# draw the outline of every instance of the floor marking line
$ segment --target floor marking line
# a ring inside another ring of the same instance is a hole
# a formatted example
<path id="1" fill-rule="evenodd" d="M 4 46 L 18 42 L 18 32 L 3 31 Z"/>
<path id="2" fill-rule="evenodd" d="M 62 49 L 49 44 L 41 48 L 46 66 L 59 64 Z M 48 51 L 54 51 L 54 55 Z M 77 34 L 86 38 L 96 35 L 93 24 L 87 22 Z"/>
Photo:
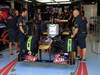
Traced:
<path id="1" fill-rule="evenodd" d="M 10 67 L 14 64 L 15 64 L 16 61 L 17 63 L 17 58 L 15 59 L 4 67 L 4 68 L 0 70 L 1 75 L 3 75 L 4 72 Z"/>
<path id="2" fill-rule="evenodd" d="M 80 62 L 80 65 L 77 72 L 76 71 L 76 75 L 81 75 L 82 69 L 82 62 Z"/>
<path id="3" fill-rule="evenodd" d="M 83 73 L 83 68 L 84 66 L 82 61 L 82 66 L 81 75 L 85 75 Z"/>
<path id="4" fill-rule="evenodd" d="M 88 72 L 86 63 L 84 61 L 83 66 L 84 66 L 83 69 L 83 75 L 88 75 Z"/>
<path id="5" fill-rule="evenodd" d="M 85 62 L 80 62 L 79 66 L 77 70 L 76 75 L 88 75 L 88 73 L 87 66 Z"/>
<path id="6" fill-rule="evenodd" d="M 80 66 L 80 63 L 79 63 L 77 68 L 76 71 L 75 75 L 76 75 Z"/>
<path id="7" fill-rule="evenodd" d="M 15 61 L 4 73 L 3 75 L 7 75 L 15 65 L 17 61 Z"/>
<path id="8" fill-rule="evenodd" d="M 13 64 L 6 68 L 6 70 L 2 72 L 2 75 L 5 75 L 6 72 L 14 63 Z"/>
<path id="9" fill-rule="evenodd" d="M 5 74 L 8 69 L 9 71 L 9 67 L 11 67 L 16 61 L 17 60 L 13 61 L 4 71 L 3 70 L 1 74 L 4 75 L 5 75 L 4 72 Z"/>
<path id="10" fill-rule="evenodd" d="M 7 67 L 11 65 L 11 63 L 12 63 L 17 59 L 14 59 L 14 60 L 5 66 L 4 67 L 4 68 L 0 70 L 0 73 L 6 69 Z"/>

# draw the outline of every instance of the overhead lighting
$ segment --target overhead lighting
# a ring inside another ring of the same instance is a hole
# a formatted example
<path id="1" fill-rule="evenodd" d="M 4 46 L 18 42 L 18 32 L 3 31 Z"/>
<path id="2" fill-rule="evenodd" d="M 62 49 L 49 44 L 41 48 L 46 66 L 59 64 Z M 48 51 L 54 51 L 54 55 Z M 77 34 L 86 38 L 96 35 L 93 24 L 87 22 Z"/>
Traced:
<path id="1" fill-rule="evenodd" d="M 58 4 L 71 4 L 71 2 L 61 2 Z"/>
<path id="2" fill-rule="evenodd" d="M 28 1 L 30 0 L 26 0 L 24 1 Z"/>
<path id="3" fill-rule="evenodd" d="M 31 2 L 33 1 L 29 1 L 27 2 Z"/>
<path id="4" fill-rule="evenodd" d="M 24 1 L 28 2 L 32 2 L 33 1 L 27 0 Z"/>
<path id="5" fill-rule="evenodd" d="M 69 1 L 71 0 L 56 0 L 54 1 L 59 2 Z"/>
<path id="6" fill-rule="evenodd" d="M 71 0 L 36 0 L 39 2 L 43 3 L 47 3 L 51 4 L 49 3 L 56 4 L 56 2 L 69 2 L 70 4 Z"/>
<path id="7" fill-rule="evenodd" d="M 45 4 L 52 5 L 59 4 L 57 3 L 47 3 Z"/>
<path id="8" fill-rule="evenodd" d="M 36 0 L 39 2 L 45 3 L 49 2 L 53 2 L 53 0 Z"/>
<path id="9" fill-rule="evenodd" d="M 71 2 L 54 2 L 52 3 L 47 3 L 45 4 L 51 5 L 62 4 L 71 4 Z"/>

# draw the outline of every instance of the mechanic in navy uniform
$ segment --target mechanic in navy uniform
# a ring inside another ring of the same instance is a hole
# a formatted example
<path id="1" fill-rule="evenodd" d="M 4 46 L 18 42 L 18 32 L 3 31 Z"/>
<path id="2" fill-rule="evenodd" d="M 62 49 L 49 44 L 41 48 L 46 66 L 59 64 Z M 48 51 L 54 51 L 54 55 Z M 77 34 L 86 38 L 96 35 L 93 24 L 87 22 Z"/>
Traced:
<path id="1" fill-rule="evenodd" d="M 10 13 L 9 17 L 7 19 L 6 23 L 8 31 L 9 41 L 9 54 L 12 55 L 13 55 L 13 43 L 15 45 L 18 50 L 18 37 L 17 39 L 18 35 L 18 32 L 17 21 L 15 17 L 14 18 L 15 14 L 13 10 L 13 13 Z"/>
<path id="2" fill-rule="evenodd" d="M 28 15 L 28 11 L 25 9 L 24 8 L 21 12 L 21 15 L 18 20 L 19 33 L 19 42 L 20 50 L 23 51 L 25 50 L 25 46 L 26 34 L 26 28 L 27 18 L 26 18 Z"/>
<path id="3" fill-rule="evenodd" d="M 77 9 L 76 8 L 73 12 L 74 22 L 73 20 L 75 29 L 71 37 L 74 38 L 76 37 L 77 39 L 77 43 L 80 49 L 80 59 L 84 61 L 86 60 L 86 41 L 87 29 L 87 25 L 86 27 L 87 23 L 86 19 L 83 18 L 80 14 L 79 10 Z"/>

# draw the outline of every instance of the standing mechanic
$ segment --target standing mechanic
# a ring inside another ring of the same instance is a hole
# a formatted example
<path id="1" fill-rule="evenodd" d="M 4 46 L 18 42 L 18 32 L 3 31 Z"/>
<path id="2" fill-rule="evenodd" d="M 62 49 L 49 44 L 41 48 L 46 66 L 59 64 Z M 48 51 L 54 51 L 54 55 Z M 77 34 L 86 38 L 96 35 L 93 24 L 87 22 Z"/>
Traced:
<path id="1" fill-rule="evenodd" d="M 25 50 L 25 46 L 26 34 L 26 25 L 28 13 L 29 12 L 25 9 L 24 8 L 21 12 L 21 15 L 18 20 L 19 33 L 19 42 L 20 50 L 23 51 Z"/>
<path id="2" fill-rule="evenodd" d="M 14 18 L 15 14 L 15 11 L 13 9 L 11 14 L 11 11 L 10 14 L 8 18 L 7 19 L 7 26 L 8 32 L 9 36 L 8 34 L 9 38 L 9 54 L 12 55 L 13 55 L 13 43 L 15 45 L 18 50 L 18 43 L 16 42 L 18 42 L 17 38 L 18 36 L 18 32 L 17 21 L 15 17 Z"/>
<path id="3" fill-rule="evenodd" d="M 84 20 L 80 14 L 79 10 L 75 9 L 73 12 L 74 22 L 73 20 L 75 28 L 75 29 L 71 37 L 73 37 L 71 38 L 77 37 L 77 43 L 80 49 L 80 58 L 82 61 L 86 61 L 86 41 L 87 29 L 87 25 L 86 27 L 87 22 L 88 21 Z"/>

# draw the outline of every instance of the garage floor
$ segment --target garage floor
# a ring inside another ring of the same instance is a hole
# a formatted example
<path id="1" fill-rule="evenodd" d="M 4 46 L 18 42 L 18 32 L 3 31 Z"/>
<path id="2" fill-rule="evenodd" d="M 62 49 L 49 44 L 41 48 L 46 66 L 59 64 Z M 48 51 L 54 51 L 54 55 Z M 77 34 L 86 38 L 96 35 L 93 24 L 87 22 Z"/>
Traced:
<path id="1" fill-rule="evenodd" d="M 15 60 L 17 56 L 18 55 L 10 56 L 6 53 L 9 53 L 6 51 L 2 52 L 4 53 L 4 57 L 0 59 L 0 68 L 2 75 L 33 75 L 33 74 L 36 75 L 41 75 L 39 74 L 44 75 L 67 75 L 65 74 L 70 75 L 70 72 L 74 72 L 76 69 L 77 64 L 73 66 L 65 65 L 55 64 L 51 63 L 47 63 L 43 62 L 45 63 L 41 63 L 35 62 L 36 63 L 32 62 L 29 63 L 25 62 L 16 62 Z M 7 72 L 6 68 L 8 68 L 9 68 L 10 71 L 9 70 L 8 74 L 4 73 Z M 10 66 L 13 65 L 12 68 L 10 68 L 9 67 Z M 5 67 L 6 67 L 3 71 L 2 69 Z M 8 64 L 9 63 L 11 64 Z"/>
<path id="2" fill-rule="evenodd" d="M 17 62 L 17 58 L 16 60 L 17 54 L 13 55 L 15 56 L 9 56 L 7 50 L 4 50 L 3 55 L 4 53 L 4 57 L 2 58 L 0 58 L 0 73 L 1 73 L 0 75 L 70 75 L 71 72 L 74 72 L 74 74 L 79 75 L 100 75 L 100 65 L 99 67 L 100 61 L 100 56 L 97 51 L 97 47 L 94 48 L 94 44 L 96 43 L 92 43 L 96 41 L 95 40 L 94 41 L 92 35 L 89 35 L 87 39 L 88 40 L 87 43 L 87 60 L 86 62 L 82 62 L 76 61 L 77 62 L 76 65 L 71 66 L 67 65 L 61 65 L 49 63 L 31 63 L 21 62 Z M 82 69 L 82 63 L 84 63 L 83 68 L 85 65 L 85 69 Z M 100 48 L 100 43 L 99 46 Z M 100 49 L 99 47 L 98 49 Z"/>

